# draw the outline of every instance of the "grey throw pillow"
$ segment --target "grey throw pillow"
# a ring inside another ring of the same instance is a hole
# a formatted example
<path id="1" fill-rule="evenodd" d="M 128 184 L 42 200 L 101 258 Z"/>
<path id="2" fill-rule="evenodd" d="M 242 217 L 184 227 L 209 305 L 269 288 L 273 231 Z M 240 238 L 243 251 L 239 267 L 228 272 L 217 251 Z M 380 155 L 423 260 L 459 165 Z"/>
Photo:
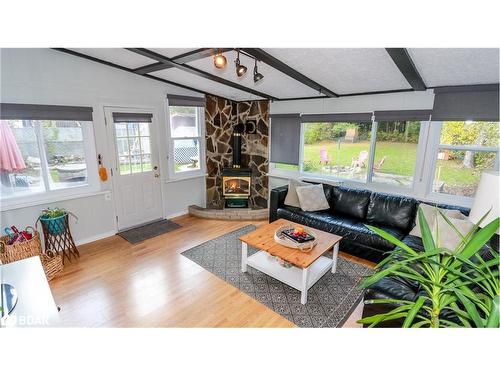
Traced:
<path id="1" fill-rule="evenodd" d="M 304 182 L 297 180 L 289 180 L 288 189 L 287 195 L 286 195 L 284 203 L 286 205 L 292 206 L 300 208 L 300 204 L 298 196 L 296 190 L 297 187 L 302 186 L 307 186 L 312 185 L 312 184 Z"/>
<path id="2" fill-rule="evenodd" d="M 304 211 L 317 211 L 329 209 L 330 207 L 325 195 L 322 184 L 315 185 L 297 187 L 296 189 L 300 204 L 301 209 Z"/>

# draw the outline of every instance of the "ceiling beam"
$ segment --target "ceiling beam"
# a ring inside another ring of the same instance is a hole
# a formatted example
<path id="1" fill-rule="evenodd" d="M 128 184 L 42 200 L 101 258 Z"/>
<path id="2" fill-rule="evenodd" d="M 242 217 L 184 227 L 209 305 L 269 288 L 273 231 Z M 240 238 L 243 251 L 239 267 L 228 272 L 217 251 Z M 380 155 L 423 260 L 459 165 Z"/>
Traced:
<path id="1" fill-rule="evenodd" d="M 167 57 L 150 50 L 143 48 L 126 48 L 128 50 L 157 61 L 166 64 L 184 71 L 198 76 L 207 79 L 239 90 L 245 92 L 271 100 L 277 100 L 278 98 L 262 92 L 253 89 L 228 80 L 218 76 L 208 73 L 204 71 L 185 64 L 181 64 Z"/>
<path id="2" fill-rule="evenodd" d="M 422 78 L 412 60 L 406 48 L 386 48 L 387 52 L 410 85 L 415 91 L 424 91 L 427 89 L 425 84 Z"/>
<path id="3" fill-rule="evenodd" d="M 278 70 L 292 78 L 313 89 L 329 97 L 339 97 L 336 93 L 323 86 L 309 78 L 292 68 L 288 65 L 266 52 L 262 49 L 258 48 L 243 48 L 241 49 L 251 55 L 258 60 Z"/>
<path id="4" fill-rule="evenodd" d="M 215 48 L 200 48 L 195 50 L 184 53 L 171 58 L 170 59 L 176 63 L 183 64 L 201 59 L 212 56 L 220 52 L 221 53 L 227 52 L 232 50 L 232 48 L 223 48 L 219 49 Z M 134 71 L 139 74 L 144 74 L 166 69 L 173 67 L 172 63 L 164 62 L 157 62 L 140 67 L 135 69 Z"/>
<path id="5" fill-rule="evenodd" d="M 85 59 L 105 65 L 144 77 L 165 83 L 192 91 L 207 95 L 222 97 L 223 99 L 230 100 L 235 101 L 225 97 L 188 86 L 164 79 L 147 74 L 138 74 L 134 72 L 134 69 L 129 68 L 107 61 L 75 51 L 69 49 L 63 48 L 52 48 L 53 50 L 71 55 Z"/>

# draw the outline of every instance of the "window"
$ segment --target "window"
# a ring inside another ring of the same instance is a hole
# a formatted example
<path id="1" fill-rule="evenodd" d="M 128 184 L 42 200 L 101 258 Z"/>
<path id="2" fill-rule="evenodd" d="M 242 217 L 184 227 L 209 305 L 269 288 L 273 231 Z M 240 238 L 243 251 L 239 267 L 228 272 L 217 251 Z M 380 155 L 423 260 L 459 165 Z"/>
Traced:
<path id="1" fill-rule="evenodd" d="M 2 147 L 8 148 L 11 162 L 2 159 L 2 165 L 0 166 L 2 199 L 20 197 L 33 194 L 79 187 L 89 185 L 88 174 L 89 147 L 92 142 L 92 121 L 37 120 L 5 119 L 0 121 L 0 134 Z"/>
<path id="2" fill-rule="evenodd" d="M 440 128 L 439 144 L 435 153 L 435 167 L 431 190 L 434 193 L 446 194 L 458 196 L 474 197 L 482 171 L 486 169 L 498 169 L 499 126 L 499 122 L 461 121 L 442 121 Z M 432 125 L 439 126 L 439 122 Z"/>
<path id="3" fill-rule="evenodd" d="M 202 170 L 202 162 L 199 161 L 202 159 L 202 125 L 204 121 L 204 107 L 196 106 L 185 106 L 169 105 L 170 125 L 171 153 L 170 158 L 172 159 L 171 166 L 173 170 L 172 177 L 193 174 L 199 174 Z"/>
<path id="4" fill-rule="evenodd" d="M 319 122 L 317 123 L 303 123 L 303 172 L 312 174 L 330 176 L 366 182 L 371 145 L 370 141 L 372 122 Z"/>
<path id="5" fill-rule="evenodd" d="M 387 184 L 403 188 L 412 188 L 417 160 L 417 152 L 421 123 L 420 121 L 381 121 L 377 123 L 375 150 L 375 155 L 372 170 L 372 182 Z"/>

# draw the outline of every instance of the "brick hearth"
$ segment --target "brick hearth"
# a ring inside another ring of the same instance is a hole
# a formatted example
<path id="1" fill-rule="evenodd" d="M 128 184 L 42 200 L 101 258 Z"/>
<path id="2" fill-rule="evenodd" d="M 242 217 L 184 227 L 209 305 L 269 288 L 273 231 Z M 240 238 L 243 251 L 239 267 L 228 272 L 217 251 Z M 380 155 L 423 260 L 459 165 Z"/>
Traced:
<path id="1" fill-rule="evenodd" d="M 267 208 L 249 209 L 219 209 L 203 208 L 196 205 L 190 205 L 189 208 L 189 214 L 194 216 L 207 219 L 226 220 L 238 221 L 255 220 L 268 220 L 268 212 L 269 212 Z"/>

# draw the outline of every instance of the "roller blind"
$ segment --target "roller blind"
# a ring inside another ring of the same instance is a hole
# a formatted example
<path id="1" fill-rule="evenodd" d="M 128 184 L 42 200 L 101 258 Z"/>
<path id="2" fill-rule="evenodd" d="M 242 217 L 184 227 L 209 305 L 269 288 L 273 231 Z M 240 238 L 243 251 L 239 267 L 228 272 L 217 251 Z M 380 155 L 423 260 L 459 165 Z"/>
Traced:
<path id="1" fill-rule="evenodd" d="M 432 110 L 403 110 L 397 111 L 399 110 L 387 111 L 374 111 L 375 117 L 375 121 L 422 121 L 429 120 Z"/>
<path id="2" fill-rule="evenodd" d="M 306 114 L 301 116 L 301 122 L 371 122 L 372 116 L 371 111 L 366 113 L 347 113 L 325 114 Z"/>
<path id="3" fill-rule="evenodd" d="M 440 121 L 451 120 L 461 121 L 466 120 L 489 121 L 499 121 L 499 84 L 483 85 L 459 86 L 438 88 L 434 89 L 435 97 L 432 115 L 432 119 Z"/>
<path id="4" fill-rule="evenodd" d="M 169 106 L 187 106 L 204 107 L 205 105 L 205 98 L 203 97 L 194 97 L 175 95 L 167 95 L 168 102 Z"/>
<path id="5" fill-rule="evenodd" d="M 93 107 L 88 107 L 71 106 L 49 105 L 23 104 L 12 103 L 0 103 L 0 119 L 40 120 L 83 121 L 92 121 L 92 117 Z"/>
<path id="6" fill-rule="evenodd" d="M 299 163 L 300 135 L 300 114 L 282 114 L 280 115 L 271 115 L 271 155 L 270 162 L 298 165 Z"/>
<path id="7" fill-rule="evenodd" d="M 113 120 L 115 123 L 126 122 L 147 122 L 151 123 L 153 115 L 152 114 L 144 113 L 126 113 L 114 112 L 113 115 Z"/>

